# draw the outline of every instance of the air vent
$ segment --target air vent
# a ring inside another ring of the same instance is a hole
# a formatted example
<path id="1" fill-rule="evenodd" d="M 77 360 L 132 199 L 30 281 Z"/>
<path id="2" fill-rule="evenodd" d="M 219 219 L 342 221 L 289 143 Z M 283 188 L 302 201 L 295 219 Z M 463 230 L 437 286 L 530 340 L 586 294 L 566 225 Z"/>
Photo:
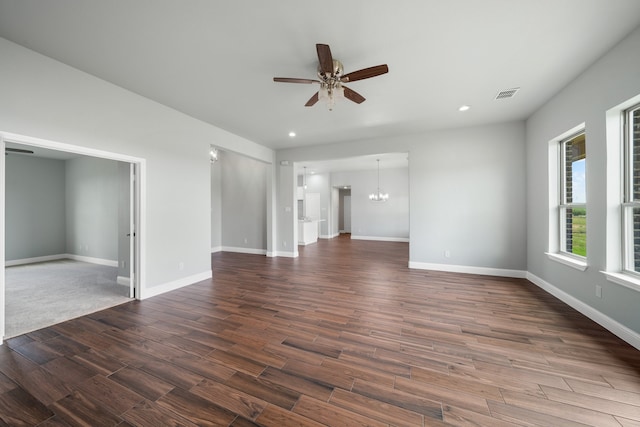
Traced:
<path id="1" fill-rule="evenodd" d="M 519 90 L 521 88 L 511 88 L 513 89 L 509 89 L 501 91 L 497 94 L 495 98 L 496 100 L 500 99 L 504 99 L 513 97 Z"/>
<path id="2" fill-rule="evenodd" d="M 33 154 L 35 153 L 31 150 L 14 148 L 6 147 L 5 150 L 5 154 L 9 152 L 18 153 L 29 154 Z"/>

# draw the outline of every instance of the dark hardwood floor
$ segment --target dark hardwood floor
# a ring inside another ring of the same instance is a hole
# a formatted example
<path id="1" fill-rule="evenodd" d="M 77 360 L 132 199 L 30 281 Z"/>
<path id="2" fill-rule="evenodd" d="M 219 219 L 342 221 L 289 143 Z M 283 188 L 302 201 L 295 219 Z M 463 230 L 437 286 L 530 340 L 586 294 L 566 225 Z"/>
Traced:
<path id="1" fill-rule="evenodd" d="M 8 340 L 0 349 L 0 425 L 81 426 L 186 426 L 201 425 L 244 426 L 257 425 L 280 426 L 513 426 L 640 426 L 640 352 L 527 281 L 407 269 L 409 244 L 350 240 L 337 238 L 301 248 L 300 258 L 293 259 L 218 252 L 212 256 L 214 279 L 143 301 L 135 301 Z"/>

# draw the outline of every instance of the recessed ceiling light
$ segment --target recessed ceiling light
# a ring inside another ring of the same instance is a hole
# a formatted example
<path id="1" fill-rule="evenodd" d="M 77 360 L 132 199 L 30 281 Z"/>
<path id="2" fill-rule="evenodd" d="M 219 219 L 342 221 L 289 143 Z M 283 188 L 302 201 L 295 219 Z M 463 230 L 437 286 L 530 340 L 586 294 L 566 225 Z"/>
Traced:
<path id="1" fill-rule="evenodd" d="M 467 111 L 471 108 L 470 107 L 469 105 L 464 105 L 460 106 L 458 110 L 462 112 Z"/>
<path id="2" fill-rule="evenodd" d="M 296 133 L 292 131 L 288 133 L 289 137 L 295 137 L 296 135 Z"/>

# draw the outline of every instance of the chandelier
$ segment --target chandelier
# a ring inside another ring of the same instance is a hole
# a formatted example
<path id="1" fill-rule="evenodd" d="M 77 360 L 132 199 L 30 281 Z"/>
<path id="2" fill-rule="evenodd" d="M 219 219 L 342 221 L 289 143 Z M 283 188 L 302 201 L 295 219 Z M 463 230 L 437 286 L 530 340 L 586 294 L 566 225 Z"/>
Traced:
<path id="1" fill-rule="evenodd" d="M 372 201 L 379 202 L 384 202 L 388 200 L 390 194 L 381 192 L 380 187 L 379 180 L 380 182 L 379 175 L 379 164 L 380 160 L 378 158 L 377 160 L 377 191 L 369 195 L 369 199 Z"/>

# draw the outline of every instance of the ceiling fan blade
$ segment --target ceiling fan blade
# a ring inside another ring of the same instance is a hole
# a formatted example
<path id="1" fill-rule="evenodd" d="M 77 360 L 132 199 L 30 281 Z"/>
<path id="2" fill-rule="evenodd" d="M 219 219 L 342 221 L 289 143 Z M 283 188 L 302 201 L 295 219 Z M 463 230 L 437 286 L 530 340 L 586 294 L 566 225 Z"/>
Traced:
<path id="1" fill-rule="evenodd" d="M 313 106 L 314 105 L 318 102 L 319 98 L 319 92 L 316 92 L 307 102 L 305 105 L 307 107 Z"/>
<path id="2" fill-rule="evenodd" d="M 5 152 L 23 153 L 27 154 L 31 154 L 35 153 L 31 150 L 14 148 L 6 147 L 5 148 Z"/>
<path id="3" fill-rule="evenodd" d="M 388 68 L 387 64 L 382 64 L 384 65 L 380 65 L 363 69 L 349 73 L 345 74 L 341 79 L 342 82 L 351 82 L 355 81 L 369 78 L 384 74 L 388 72 Z"/>
<path id="4" fill-rule="evenodd" d="M 333 60 L 330 48 L 327 44 L 316 44 L 317 53 L 320 66 L 320 68 L 325 74 L 329 75 L 333 75 Z"/>
<path id="5" fill-rule="evenodd" d="M 279 77 L 275 77 L 273 78 L 274 82 L 296 83 L 309 84 L 316 83 L 320 83 L 320 81 L 318 80 L 311 79 L 293 78 Z"/>
<path id="6" fill-rule="evenodd" d="M 344 89 L 344 97 L 358 104 L 359 104 L 365 101 L 364 97 L 358 93 L 344 86 L 341 87 Z"/>

